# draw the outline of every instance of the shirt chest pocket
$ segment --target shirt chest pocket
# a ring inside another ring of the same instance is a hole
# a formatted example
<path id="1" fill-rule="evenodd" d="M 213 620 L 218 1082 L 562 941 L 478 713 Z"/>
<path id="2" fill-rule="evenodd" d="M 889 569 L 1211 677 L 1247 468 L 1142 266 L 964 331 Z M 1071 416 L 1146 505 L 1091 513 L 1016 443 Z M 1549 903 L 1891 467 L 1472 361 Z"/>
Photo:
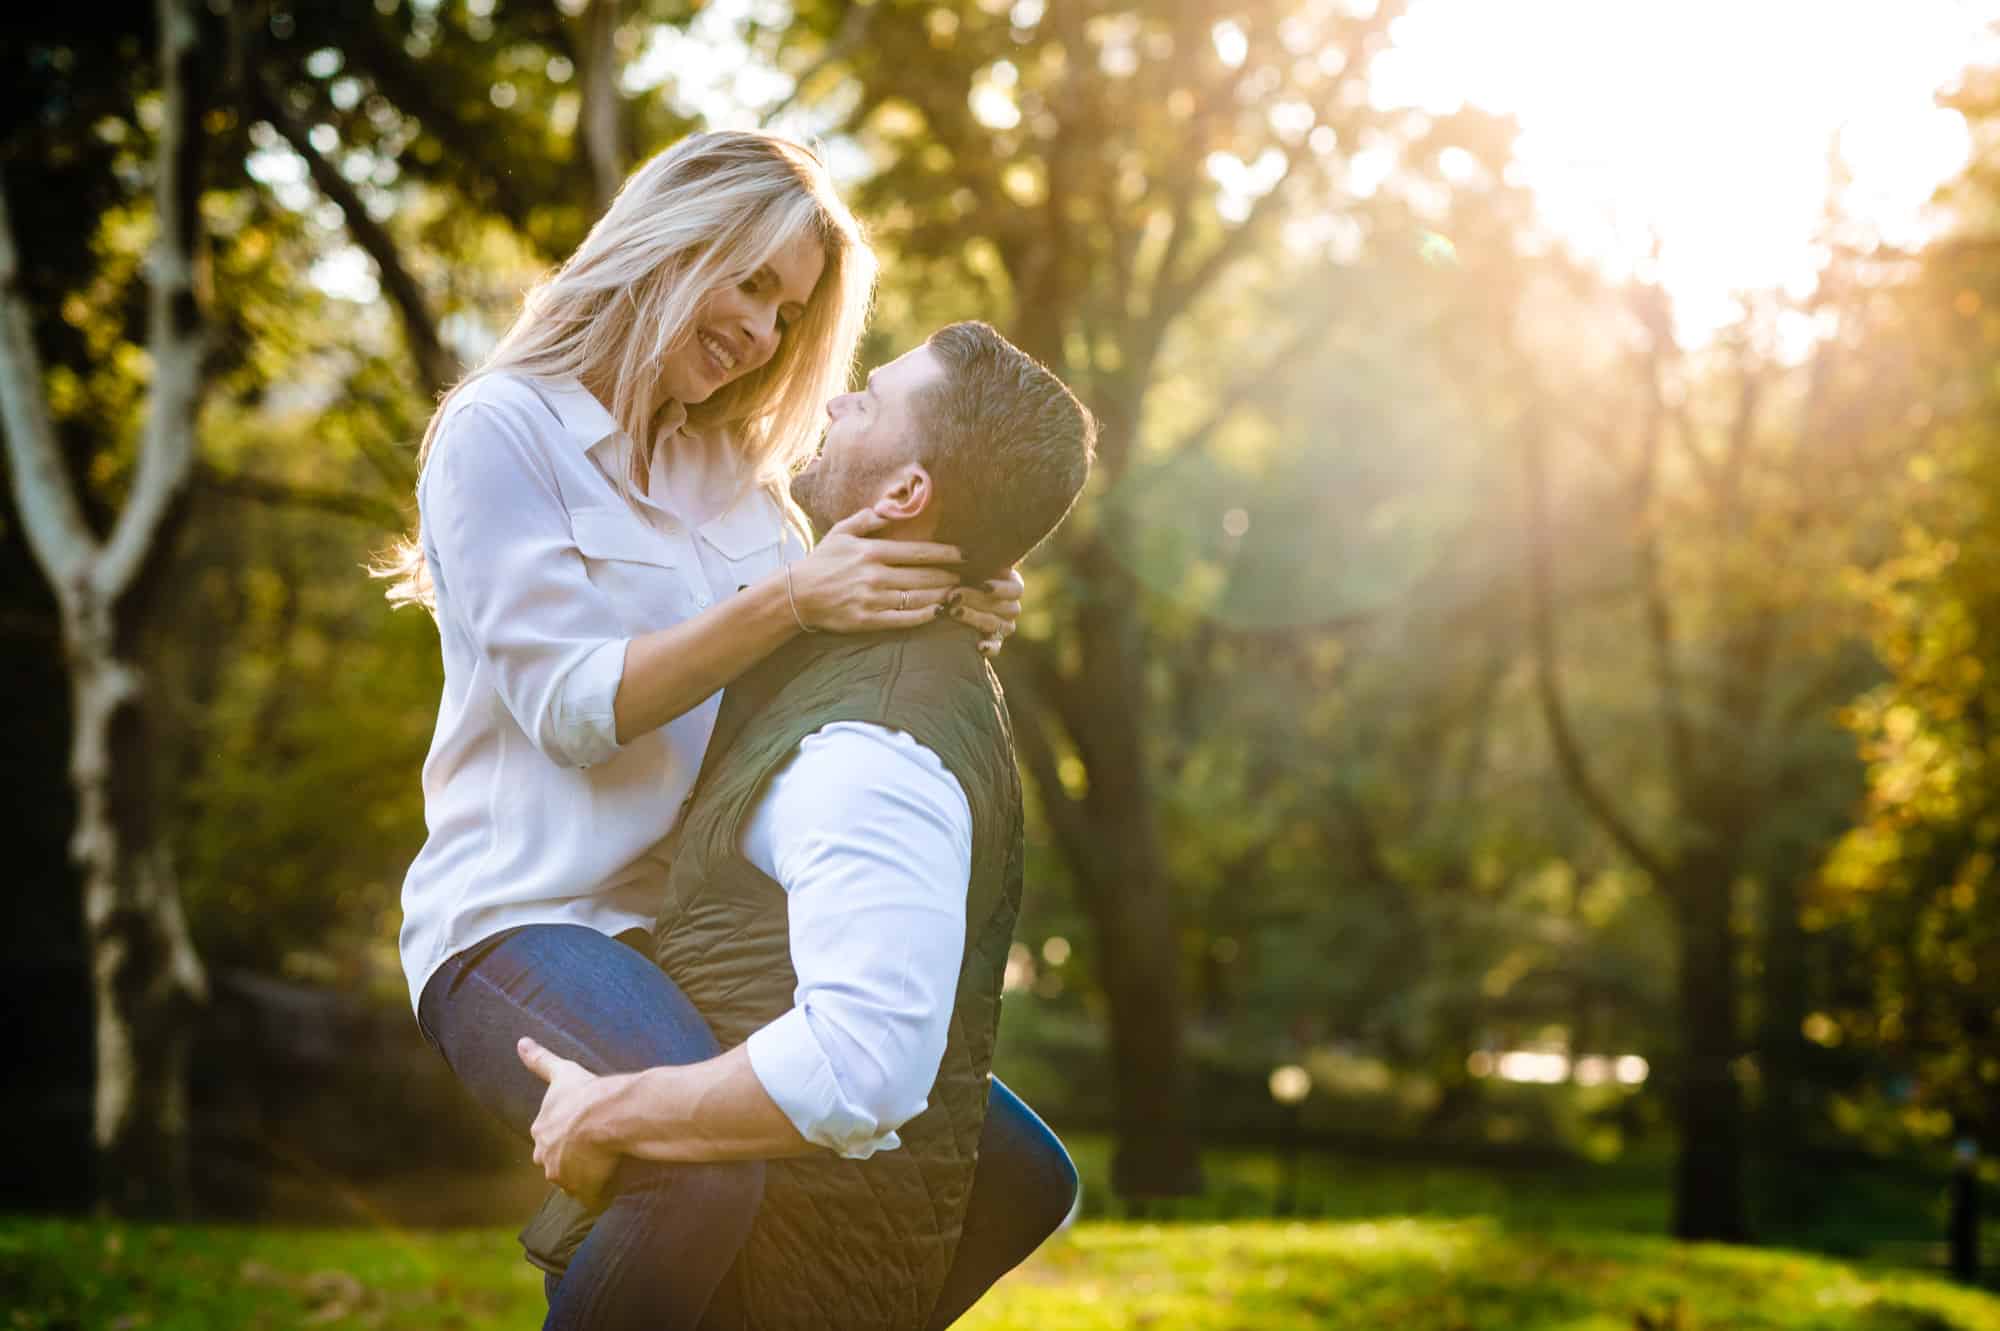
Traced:
<path id="1" fill-rule="evenodd" d="M 605 509 L 571 510 L 571 531 L 590 580 L 612 603 L 627 634 L 643 633 L 683 621 L 695 611 L 695 594 L 688 578 L 699 571 L 687 567 L 688 558 L 665 539 L 646 529 L 634 515 Z"/>
<path id="2" fill-rule="evenodd" d="M 721 520 L 709 523 L 699 530 L 699 538 L 711 548 L 727 568 L 731 591 L 749 586 L 780 568 L 783 561 L 784 529 L 773 505 L 759 499 L 744 504 Z"/>

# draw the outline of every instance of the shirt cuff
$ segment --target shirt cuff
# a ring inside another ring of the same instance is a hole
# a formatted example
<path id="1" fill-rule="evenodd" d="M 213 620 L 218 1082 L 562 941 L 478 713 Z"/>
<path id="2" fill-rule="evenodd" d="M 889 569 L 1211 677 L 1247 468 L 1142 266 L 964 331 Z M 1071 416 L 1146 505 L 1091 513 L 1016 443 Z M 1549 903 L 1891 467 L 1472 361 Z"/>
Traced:
<path id="1" fill-rule="evenodd" d="M 614 703 L 623 673 L 627 639 L 613 639 L 593 649 L 569 673 L 563 683 L 557 715 L 561 718 L 561 743 L 575 765 L 584 768 L 604 761 L 618 752 Z"/>
<path id="2" fill-rule="evenodd" d="M 849 1159 L 866 1159 L 878 1150 L 900 1148 L 900 1139 L 894 1131 L 878 1132 L 878 1122 L 849 1108 L 833 1075 L 832 1065 L 810 1030 L 804 1009 L 796 1007 L 753 1033 L 745 1043 L 752 1068 L 766 1092 L 804 1138 Z"/>

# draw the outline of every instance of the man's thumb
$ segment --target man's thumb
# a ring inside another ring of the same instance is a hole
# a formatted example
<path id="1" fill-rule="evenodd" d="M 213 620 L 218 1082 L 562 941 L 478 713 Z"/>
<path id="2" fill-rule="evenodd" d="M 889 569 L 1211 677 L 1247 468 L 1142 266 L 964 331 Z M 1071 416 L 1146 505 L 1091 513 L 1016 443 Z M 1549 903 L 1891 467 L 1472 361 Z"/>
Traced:
<path id="1" fill-rule="evenodd" d="M 517 1041 L 517 1052 L 522 1062 L 544 1082 L 552 1082 L 558 1061 L 555 1056 L 530 1037 L 523 1036 Z"/>

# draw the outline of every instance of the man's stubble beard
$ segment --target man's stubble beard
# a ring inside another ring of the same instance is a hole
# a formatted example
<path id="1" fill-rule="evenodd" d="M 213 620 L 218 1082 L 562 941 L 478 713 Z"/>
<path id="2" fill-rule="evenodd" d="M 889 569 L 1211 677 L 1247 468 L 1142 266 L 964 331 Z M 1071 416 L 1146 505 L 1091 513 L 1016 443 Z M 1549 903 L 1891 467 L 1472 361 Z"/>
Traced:
<path id="1" fill-rule="evenodd" d="M 823 453 L 790 479 L 790 494 L 813 527 L 815 540 L 822 539 L 833 526 L 872 503 L 871 490 L 879 492 L 887 467 L 872 468 L 873 474 L 857 474 L 850 468 L 834 470 Z"/>
<path id="2" fill-rule="evenodd" d="M 816 457 L 807 467 L 794 475 L 789 486 L 791 497 L 807 518 L 812 528 L 815 542 L 822 539 L 838 519 L 828 520 L 824 510 L 825 470 L 823 457 Z"/>

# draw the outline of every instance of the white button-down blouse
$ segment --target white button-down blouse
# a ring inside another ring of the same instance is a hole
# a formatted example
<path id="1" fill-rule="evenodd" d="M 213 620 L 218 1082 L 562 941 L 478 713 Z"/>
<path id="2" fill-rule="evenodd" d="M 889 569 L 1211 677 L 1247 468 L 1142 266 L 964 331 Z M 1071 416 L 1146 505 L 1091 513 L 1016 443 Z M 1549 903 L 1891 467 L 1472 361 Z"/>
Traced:
<path id="1" fill-rule="evenodd" d="M 629 638 L 683 621 L 803 552 L 773 496 L 754 486 L 712 515 L 699 510 L 700 496 L 737 496 L 733 454 L 726 449 L 680 451 L 671 483 L 660 448 L 638 512 L 612 480 L 629 464 L 630 442 L 604 407 L 574 380 L 547 382 L 496 372 L 471 381 L 451 400 L 417 489 L 424 551 L 433 582 L 445 677 L 436 730 L 422 774 L 428 837 L 405 878 L 400 953 L 414 1005 L 439 964 L 502 929 L 529 923 L 576 923 L 610 934 L 652 924 L 668 869 L 658 852 L 700 767 L 720 703 L 719 693 L 666 725 L 618 745 L 612 709 Z M 705 454 L 711 474 L 690 478 L 684 469 Z"/>

